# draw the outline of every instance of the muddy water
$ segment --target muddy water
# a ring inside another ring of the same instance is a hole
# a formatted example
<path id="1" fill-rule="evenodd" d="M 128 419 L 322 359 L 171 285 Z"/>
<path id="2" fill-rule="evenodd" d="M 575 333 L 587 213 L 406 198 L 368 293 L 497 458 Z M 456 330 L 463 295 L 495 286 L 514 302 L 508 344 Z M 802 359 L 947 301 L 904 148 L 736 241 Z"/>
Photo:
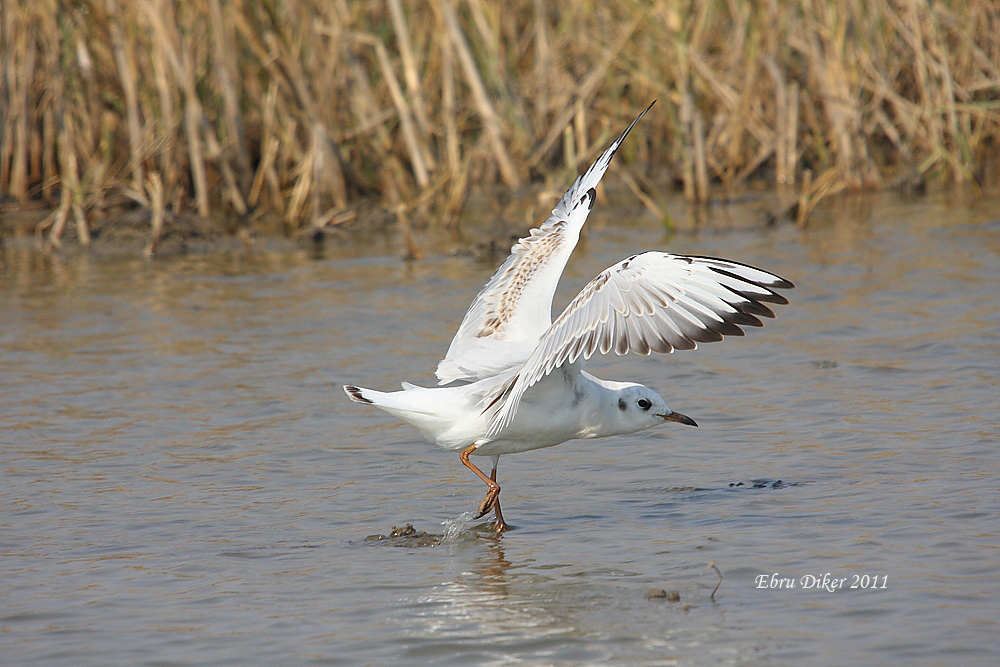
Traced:
<path id="1" fill-rule="evenodd" d="M 7 246 L 0 282 L 0 663 L 14 665 L 326 664 L 347 665 L 992 664 L 1000 648 L 1000 495 L 997 491 L 1000 389 L 1000 205 L 882 199 L 821 209 L 808 230 L 761 226 L 754 205 L 712 209 L 703 230 L 667 237 L 650 219 L 598 216 L 568 269 L 559 305 L 595 273 L 628 254 L 649 248 L 723 256 L 767 267 L 799 284 L 777 320 L 745 337 L 670 356 L 603 360 L 592 368 L 600 376 L 644 382 L 699 423 L 504 457 L 499 469 L 511 531 L 499 538 L 468 517 L 485 490 L 452 453 L 437 450 L 385 414 L 348 402 L 338 385 L 349 381 L 389 390 L 402 379 L 427 382 L 471 298 L 493 270 L 493 263 L 433 251 L 419 263 L 404 264 L 391 242 L 307 252 L 236 253 L 146 262 L 110 258 L 42 260 Z M 406 524 L 444 541 L 365 540 Z"/>

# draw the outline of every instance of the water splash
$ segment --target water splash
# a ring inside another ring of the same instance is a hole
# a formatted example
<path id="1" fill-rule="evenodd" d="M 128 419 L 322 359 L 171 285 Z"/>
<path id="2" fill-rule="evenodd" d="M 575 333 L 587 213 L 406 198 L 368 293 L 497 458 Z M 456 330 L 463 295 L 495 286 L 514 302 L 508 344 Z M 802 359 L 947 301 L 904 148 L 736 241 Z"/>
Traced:
<path id="1" fill-rule="evenodd" d="M 444 536 L 441 542 L 446 543 L 455 542 L 459 537 L 469 523 L 475 520 L 475 512 L 471 511 L 467 511 L 452 519 L 448 519 L 442 522 L 444 529 Z"/>

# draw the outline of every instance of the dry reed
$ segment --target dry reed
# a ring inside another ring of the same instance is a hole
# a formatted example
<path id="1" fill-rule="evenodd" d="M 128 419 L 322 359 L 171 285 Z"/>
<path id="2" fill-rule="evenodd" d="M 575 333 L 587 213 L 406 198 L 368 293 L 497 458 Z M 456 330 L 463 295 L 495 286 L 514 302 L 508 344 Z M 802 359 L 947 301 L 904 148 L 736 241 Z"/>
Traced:
<path id="1" fill-rule="evenodd" d="M 352 219 L 359 200 L 377 198 L 400 219 L 454 221 L 469 187 L 481 181 L 516 187 L 527 177 L 551 174 L 563 184 L 639 109 L 659 98 L 640 140 L 626 149 L 636 165 L 623 179 L 656 212 L 653 182 L 674 176 L 693 202 L 732 192 L 753 179 L 792 189 L 801 223 L 823 195 L 841 190 L 907 182 L 994 185 L 1000 140 L 1000 8 L 991 0 L 862 0 L 737 2 L 733 0 L 615 0 L 606 3 L 511 0 L 501 7 L 481 0 L 327 0 L 193 0 L 179 4 L 170 0 L 14 0 L 0 4 L 0 188 L 5 206 L 48 205 L 55 211 L 36 231 L 57 245 L 71 219 L 80 242 L 87 243 L 90 221 L 136 205 L 150 210 L 149 254 L 177 214 L 256 216 L 272 214 L 296 230 Z"/>

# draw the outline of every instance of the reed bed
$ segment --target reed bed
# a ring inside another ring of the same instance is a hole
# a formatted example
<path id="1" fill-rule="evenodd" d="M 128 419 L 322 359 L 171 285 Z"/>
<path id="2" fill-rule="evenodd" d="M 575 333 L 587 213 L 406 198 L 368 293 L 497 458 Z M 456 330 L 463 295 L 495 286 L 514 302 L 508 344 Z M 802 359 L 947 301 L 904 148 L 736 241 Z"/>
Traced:
<path id="1" fill-rule="evenodd" d="M 1000 137 L 1000 7 L 992 0 L 762 0 L 651 0 L 507 0 L 363 0 L 11 0 L 0 5 L 0 190 L 7 206 L 53 207 L 36 231 L 56 246 L 69 226 L 85 244 L 94 219 L 128 209 L 148 210 L 150 254 L 160 234 L 181 214 L 250 220 L 266 216 L 280 219 L 289 231 L 340 225 L 356 219 L 361 202 L 376 202 L 405 225 L 453 224 L 471 186 L 490 183 L 512 188 L 551 177 L 561 187 L 652 99 L 660 100 L 614 171 L 653 210 L 668 178 L 696 203 L 763 181 L 790 193 L 801 223 L 818 200 L 834 191 L 900 184 L 995 185 Z"/>

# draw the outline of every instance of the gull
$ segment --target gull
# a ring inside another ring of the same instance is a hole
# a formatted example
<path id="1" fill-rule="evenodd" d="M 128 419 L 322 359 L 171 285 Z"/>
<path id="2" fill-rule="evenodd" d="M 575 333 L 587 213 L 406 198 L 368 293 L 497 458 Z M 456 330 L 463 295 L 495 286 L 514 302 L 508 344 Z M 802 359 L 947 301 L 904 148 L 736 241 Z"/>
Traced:
<path id="1" fill-rule="evenodd" d="M 775 317 L 768 304 L 788 304 L 787 299 L 774 290 L 795 287 L 791 282 L 761 269 L 724 259 L 649 251 L 623 259 L 592 279 L 553 322 L 551 318 L 553 294 L 596 198 L 596 188 L 621 143 L 653 104 L 649 105 L 569 189 L 543 224 L 513 246 L 510 254 L 473 301 L 436 372 L 440 386 L 424 387 L 402 382 L 402 391 L 382 392 L 351 385 L 343 386 L 352 401 L 374 406 L 416 427 L 425 439 L 445 449 L 460 452 L 460 461 L 488 485 L 487 495 L 478 508 L 477 520 L 493 509 L 498 534 L 508 529 L 500 507 L 497 468 L 500 456 L 556 445 L 571 439 L 605 437 L 641 431 L 670 421 L 697 427 L 693 419 L 670 409 L 662 397 L 642 384 L 603 380 L 583 370 L 583 363 L 595 354 L 660 353 L 695 349 L 698 343 L 722 340 L 725 335 L 741 336 L 744 326 L 762 327 L 761 317 Z M 470 454 L 492 458 L 492 470 L 489 476 L 469 460 Z"/>

